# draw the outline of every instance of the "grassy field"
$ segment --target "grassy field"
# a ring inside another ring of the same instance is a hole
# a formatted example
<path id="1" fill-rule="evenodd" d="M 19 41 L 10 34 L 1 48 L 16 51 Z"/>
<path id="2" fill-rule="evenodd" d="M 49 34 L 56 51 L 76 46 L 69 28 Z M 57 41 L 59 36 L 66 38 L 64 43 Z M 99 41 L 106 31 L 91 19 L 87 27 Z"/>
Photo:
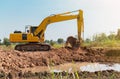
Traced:
<path id="1" fill-rule="evenodd" d="M 54 48 L 58 48 L 66 46 L 63 44 L 59 44 L 55 43 L 53 46 Z"/>

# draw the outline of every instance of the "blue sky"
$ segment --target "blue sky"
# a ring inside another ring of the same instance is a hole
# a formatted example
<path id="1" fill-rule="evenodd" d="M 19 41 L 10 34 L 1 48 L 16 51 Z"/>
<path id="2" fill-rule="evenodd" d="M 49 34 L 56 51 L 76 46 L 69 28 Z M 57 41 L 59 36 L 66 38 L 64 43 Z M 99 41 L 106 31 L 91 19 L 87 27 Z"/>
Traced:
<path id="1" fill-rule="evenodd" d="M 19 30 L 24 31 L 25 26 L 28 25 L 39 25 L 42 20 L 46 17 L 52 14 L 62 13 L 75 10 L 82 9 L 84 12 L 84 18 L 85 24 L 84 22 L 85 27 L 84 36 L 85 38 L 89 38 L 93 35 L 95 34 L 104 32 L 108 34 L 111 32 L 117 31 L 118 28 L 120 28 L 120 4 L 119 6 L 120 2 L 119 0 L 0 0 L 0 39 L 2 39 L 5 37 L 9 37 L 9 34 L 13 32 L 15 30 Z M 77 25 L 76 20 L 70 20 L 72 21 L 67 21 L 48 25 L 46 32 L 46 36 L 45 34 L 46 39 L 51 39 L 56 40 L 61 37 L 65 39 L 69 36 L 75 36 L 77 33 Z"/>

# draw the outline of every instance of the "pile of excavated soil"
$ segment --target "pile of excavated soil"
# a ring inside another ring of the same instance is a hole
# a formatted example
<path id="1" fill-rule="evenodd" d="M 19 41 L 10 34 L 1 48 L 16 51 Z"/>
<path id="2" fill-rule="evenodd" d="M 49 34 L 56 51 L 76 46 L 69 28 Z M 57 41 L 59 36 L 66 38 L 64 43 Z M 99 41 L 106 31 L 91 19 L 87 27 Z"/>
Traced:
<path id="1" fill-rule="evenodd" d="M 24 68 L 31 68 L 37 66 L 44 66 L 53 65 L 57 65 L 68 62 L 99 62 L 104 61 L 104 50 L 102 49 L 98 49 L 84 48 L 74 49 L 74 50 L 67 48 L 61 48 L 57 49 L 53 49 L 49 51 L 27 52 L 23 52 L 12 50 L 6 50 L 8 51 L 0 49 L 0 70 L 2 70 L 6 72 L 15 71 L 19 71 Z"/>

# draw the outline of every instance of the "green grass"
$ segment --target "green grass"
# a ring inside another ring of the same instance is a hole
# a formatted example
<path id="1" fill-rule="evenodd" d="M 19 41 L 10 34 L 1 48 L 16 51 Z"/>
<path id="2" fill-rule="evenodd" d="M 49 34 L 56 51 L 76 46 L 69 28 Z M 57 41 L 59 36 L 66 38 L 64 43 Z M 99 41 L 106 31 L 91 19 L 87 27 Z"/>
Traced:
<path id="1" fill-rule="evenodd" d="M 55 48 L 65 47 L 64 46 L 64 44 L 56 44 L 56 43 L 52 46 Z"/>
<path id="2" fill-rule="evenodd" d="M 29 74 L 29 77 L 25 77 L 21 79 L 119 79 L 119 73 L 118 72 L 114 72 L 113 70 L 113 72 L 107 71 L 102 71 L 104 72 L 100 71 L 98 72 L 91 73 L 93 72 L 89 73 L 89 72 L 84 73 L 86 72 L 79 72 L 81 73 L 77 72 L 77 75 L 75 71 L 75 73 L 68 73 L 68 75 L 61 73 L 63 72 L 59 73 L 52 73 L 52 75 L 49 73 L 43 74 L 39 73 L 38 72 L 36 76 L 34 75 L 32 75 L 33 74 L 35 73 L 31 73 L 31 74 L 31 77 Z M 83 75 L 85 76 L 82 76 Z"/>
<path id="3" fill-rule="evenodd" d="M 1 49 L 6 51 L 13 50 L 14 49 L 14 45 L 7 46 L 3 45 L 0 45 L 0 47 Z"/>
<path id="4" fill-rule="evenodd" d="M 83 44 L 84 46 L 93 47 L 120 47 L 120 40 L 104 40 L 106 41 L 101 41 L 99 42 L 95 41 L 87 43 L 88 42 L 84 42 Z"/>

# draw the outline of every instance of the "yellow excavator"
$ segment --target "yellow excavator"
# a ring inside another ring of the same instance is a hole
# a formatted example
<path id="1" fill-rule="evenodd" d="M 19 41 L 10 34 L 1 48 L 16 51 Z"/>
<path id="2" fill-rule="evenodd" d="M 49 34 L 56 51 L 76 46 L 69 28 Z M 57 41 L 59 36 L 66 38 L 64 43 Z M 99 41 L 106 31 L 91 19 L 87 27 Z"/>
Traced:
<path id="1" fill-rule="evenodd" d="M 35 26 L 30 26 L 30 29 L 25 32 L 18 31 L 14 31 L 14 33 L 11 33 L 9 37 L 10 41 L 10 42 L 15 43 L 19 43 L 19 44 L 15 46 L 15 50 L 24 51 L 47 51 L 51 49 L 51 46 L 47 44 L 44 43 L 45 38 L 44 36 L 45 30 L 46 32 L 47 25 L 51 24 L 52 23 L 64 21 L 68 20 L 77 19 L 77 23 L 78 35 L 77 34 L 78 38 L 76 41 L 76 43 L 77 45 L 81 43 L 81 33 L 83 32 L 84 28 L 83 15 L 83 11 L 81 10 L 76 10 L 78 11 L 67 12 L 59 14 L 55 14 L 47 17 L 39 24 L 41 25 Z M 71 41 L 69 38 L 66 43 L 70 43 L 71 45 Z M 77 12 L 77 14 L 74 13 Z M 75 42 L 74 43 L 75 45 Z"/>

